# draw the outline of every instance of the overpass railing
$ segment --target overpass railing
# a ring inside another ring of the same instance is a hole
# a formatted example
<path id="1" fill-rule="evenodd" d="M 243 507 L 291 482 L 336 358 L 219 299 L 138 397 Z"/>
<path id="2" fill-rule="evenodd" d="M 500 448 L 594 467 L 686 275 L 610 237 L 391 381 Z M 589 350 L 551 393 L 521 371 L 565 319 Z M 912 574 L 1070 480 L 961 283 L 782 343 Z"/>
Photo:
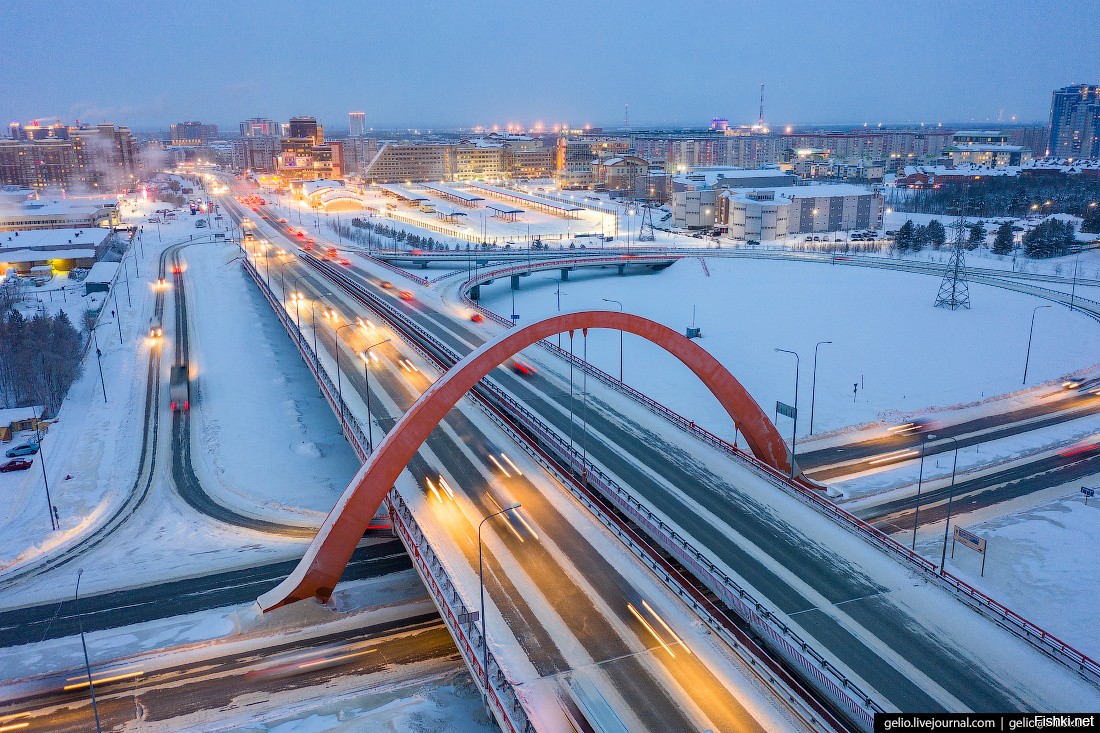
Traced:
<path id="1" fill-rule="evenodd" d="M 1093 682 L 1100 682 L 1100 663 L 947 571 L 940 572 L 937 565 L 863 520 L 841 508 L 817 491 L 795 481 L 688 419 L 577 356 L 549 341 L 541 340 L 539 346 L 564 359 L 705 443 L 749 467 L 774 485 L 824 514 L 838 524 L 864 538 L 882 550 L 908 564 L 986 616 L 1002 623 L 1004 627 Z M 460 288 L 463 302 L 493 321 L 510 328 L 514 326 L 511 321 L 471 300 L 466 294 L 473 285 L 510 274 L 515 268 L 502 268 L 468 279 Z M 1049 292 L 1068 300 L 1069 294 L 1057 291 Z"/>
<path id="2" fill-rule="evenodd" d="M 485 653 L 479 629 L 463 630 L 457 619 L 458 613 L 468 613 L 469 609 L 459 603 L 458 593 L 400 495 L 395 489 L 386 497 L 391 524 L 397 531 L 430 592 L 462 654 L 481 687 L 484 674 L 479 655 Z M 339 417 L 341 401 L 335 386 L 293 320 L 250 261 L 242 259 L 244 267 L 258 287 L 295 343 L 334 413 Z M 531 733 L 534 729 L 517 694 L 490 650 L 488 654 L 490 675 L 486 694 L 499 723 L 510 733 Z M 368 440 L 358 420 L 348 412 L 344 403 L 345 436 L 362 462 L 369 457 Z"/>

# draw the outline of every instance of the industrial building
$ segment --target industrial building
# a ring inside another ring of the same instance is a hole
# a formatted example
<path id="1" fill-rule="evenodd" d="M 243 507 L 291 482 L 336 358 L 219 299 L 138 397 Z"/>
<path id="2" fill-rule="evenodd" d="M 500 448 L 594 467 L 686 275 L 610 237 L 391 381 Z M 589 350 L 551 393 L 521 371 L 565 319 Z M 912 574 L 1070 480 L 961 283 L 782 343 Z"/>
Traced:
<path id="1" fill-rule="evenodd" d="M 795 186 L 769 189 L 725 190 L 717 196 L 715 210 L 715 225 L 726 230 L 729 237 L 740 241 L 769 241 L 785 238 L 790 235 L 805 235 L 881 228 L 884 210 L 882 193 L 849 183 Z"/>

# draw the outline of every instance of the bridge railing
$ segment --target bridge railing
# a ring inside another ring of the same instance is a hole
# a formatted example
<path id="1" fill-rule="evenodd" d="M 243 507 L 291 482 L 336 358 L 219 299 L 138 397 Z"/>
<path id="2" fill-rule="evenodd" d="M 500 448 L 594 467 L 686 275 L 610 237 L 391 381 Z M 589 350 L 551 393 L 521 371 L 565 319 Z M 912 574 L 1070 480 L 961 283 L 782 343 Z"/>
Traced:
<path id="1" fill-rule="evenodd" d="M 688 419 L 550 341 L 542 340 L 538 345 L 580 368 L 603 383 L 622 393 L 678 427 L 750 468 L 774 485 L 813 507 L 834 521 L 921 572 L 925 578 L 930 578 L 985 615 L 1002 622 L 1014 633 L 1093 681 L 1100 682 L 1100 663 L 948 572 L 939 572 L 937 564 L 920 555 L 868 523 L 841 508 L 817 491 L 798 483 L 725 440 L 700 427 Z M 484 273 L 463 283 L 460 289 L 464 303 L 503 326 L 514 327 L 512 322 L 470 299 L 466 294 L 474 284 L 510 274 L 506 268 Z M 1069 294 L 1059 291 L 1049 292 L 1067 299 Z M 1023 286 L 1047 290 L 1028 284 Z"/>
<path id="2" fill-rule="evenodd" d="M 391 491 L 387 501 L 391 521 L 409 551 L 470 668 L 476 674 L 478 687 L 482 686 L 483 668 L 478 654 L 483 653 L 480 631 L 475 627 L 472 632 L 463 630 L 457 622 L 457 613 L 469 612 L 465 606 L 456 606 L 458 594 L 401 497 L 396 491 Z M 340 399 L 333 383 L 288 313 L 252 264 L 242 259 L 245 268 L 295 343 L 318 383 L 334 414 L 340 415 Z M 490 650 L 489 655 L 489 689 L 487 695 L 498 719 L 510 733 L 529 733 L 534 730 L 518 696 Z M 369 458 L 368 440 L 358 420 L 348 412 L 345 404 L 344 417 L 348 441 L 362 462 Z M 452 590 L 449 597 L 443 590 Z"/>
<path id="3" fill-rule="evenodd" d="M 410 553 L 419 573 L 424 581 L 453 637 L 460 652 L 486 696 L 497 720 L 510 733 L 528 733 L 535 730 L 514 687 L 508 680 L 491 649 L 485 649 L 486 642 L 477 623 L 460 624 L 459 617 L 467 618 L 474 609 L 465 603 L 400 493 L 395 489 L 390 492 L 389 499 L 391 521 Z M 488 675 L 483 662 L 487 658 Z"/>

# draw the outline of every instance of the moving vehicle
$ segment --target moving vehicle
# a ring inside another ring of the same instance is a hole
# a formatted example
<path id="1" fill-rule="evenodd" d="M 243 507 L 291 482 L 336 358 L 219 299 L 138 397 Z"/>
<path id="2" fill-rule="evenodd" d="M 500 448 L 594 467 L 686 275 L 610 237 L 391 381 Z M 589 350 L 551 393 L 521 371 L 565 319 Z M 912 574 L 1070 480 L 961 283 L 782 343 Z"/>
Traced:
<path id="1" fill-rule="evenodd" d="M 470 319 L 472 322 L 479 323 L 484 321 L 484 316 L 480 313 L 472 314 Z"/>
<path id="2" fill-rule="evenodd" d="M 518 359 L 513 361 L 512 365 L 514 370 L 521 375 L 530 376 L 537 374 L 537 369 L 527 362 Z"/>
<path id="3" fill-rule="evenodd" d="M 388 281 L 384 281 L 380 283 L 380 285 L 383 289 L 391 289 L 394 287 L 392 283 Z"/>
<path id="4" fill-rule="evenodd" d="M 195 223 L 196 228 L 205 228 L 207 225 L 205 220 L 203 219 L 198 219 Z"/>
<path id="5" fill-rule="evenodd" d="M 33 464 L 32 460 L 21 459 L 17 458 L 0 465 L 0 472 L 9 472 L 25 470 L 29 469 Z"/>
<path id="6" fill-rule="evenodd" d="M 150 330 L 149 334 L 151 339 L 158 339 L 162 337 L 163 333 L 162 327 L 161 323 L 157 319 L 153 319 L 150 324 Z"/>
<path id="7" fill-rule="evenodd" d="M 185 412 L 189 410 L 189 380 L 188 367 L 185 365 L 172 365 L 170 373 L 169 395 L 170 397 L 170 408 L 172 412 L 181 411 Z"/>
<path id="8" fill-rule="evenodd" d="M 414 296 L 411 292 L 406 290 L 400 292 L 400 298 L 404 300 L 409 301 L 414 300 Z"/>
<path id="9" fill-rule="evenodd" d="M 16 446 L 6 451 L 5 456 L 9 458 L 38 454 L 39 448 L 39 444 L 35 441 L 29 441 L 29 442 Z"/>

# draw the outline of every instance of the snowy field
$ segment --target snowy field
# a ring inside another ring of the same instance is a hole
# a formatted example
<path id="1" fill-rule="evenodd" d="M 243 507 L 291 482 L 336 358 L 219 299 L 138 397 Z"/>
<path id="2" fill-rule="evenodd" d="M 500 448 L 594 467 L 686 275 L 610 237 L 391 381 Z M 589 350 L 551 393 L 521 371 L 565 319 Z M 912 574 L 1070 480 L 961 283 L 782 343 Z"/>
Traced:
<path id="1" fill-rule="evenodd" d="M 895 422 L 938 406 L 970 403 L 1020 389 L 1032 307 L 1042 302 L 1029 296 L 987 286 L 971 285 L 971 310 L 953 312 L 932 307 L 940 280 L 929 276 L 807 263 L 732 259 L 707 259 L 708 277 L 699 259 L 686 259 L 659 273 L 619 277 L 578 270 L 561 287 L 561 311 L 619 308 L 603 299 L 620 300 L 626 310 L 658 321 L 680 332 L 693 324 L 702 329 L 701 344 L 731 370 L 769 415 L 774 413 L 775 401 L 794 402 L 794 357 L 774 351 L 775 347 L 800 352 L 799 435 L 808 435 L 815 342 L 832 341 L 819 349 L 813 431 L 823 432 L 882 419 Z M 627 334 L 624 341 L 624 380 L 719 435 L 730 436 L 731 427 L 719 405 L 688 371 L 656 347 Z M 1057 306 L 1041 314 L 1030 353 L 1029 384 L 1046 382 L 1100 363 L 1100 326 L 1085 316 Z M 522 325 L 557 313 L 557 278 L 538 273 L 523 279 L 514 304 Z M 614 376 L 619 372 L 619 336 L 613 332 L 599 331 L 588 335 L 588 360 Z M 506 317 L 512 312 L 512 294 L 505 279 L 483 289 L 483 304 Z M 789 434 L 790 422 L 780 417 L 780 430 Z M 578 354 L 585 348 L 579 336 L 573 346 Z"/>
<path id="2" fill-rule="evenodd" d="M 1086 505 L 1081 494 L 1063 492 L 1063 496 L 1010 515 L 983 520 L 979 516 L 961 525 L 988 541 L 984 578 L 980 574 L 982 556 L 958 544 L 952 560 L 949 541 L 947 565 L 950 571 L 1095 659 L 1100 655 L 1100 626 L 1096 622 L 1096 610 L 1100 603 L 1100 584 L 1095 583 L 1097 548 L 1100 544 L 1100 502 L 1092 500 Z M 917 549 L 927 556 L 938 559 L 942 550 L 943 527 L 942 522 L 918 534 Z"/>

